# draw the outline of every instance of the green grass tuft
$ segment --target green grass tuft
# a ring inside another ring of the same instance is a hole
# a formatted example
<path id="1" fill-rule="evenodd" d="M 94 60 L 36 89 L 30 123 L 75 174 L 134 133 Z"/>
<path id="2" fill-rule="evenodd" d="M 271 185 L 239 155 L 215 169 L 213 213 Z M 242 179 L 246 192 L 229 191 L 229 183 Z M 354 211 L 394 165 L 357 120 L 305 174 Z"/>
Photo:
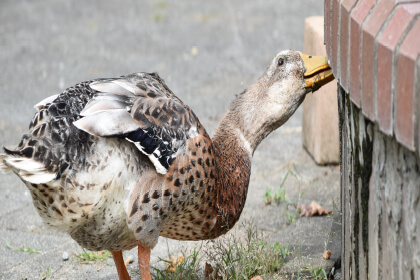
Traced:
<path id="1" fill-rule="evenodd" d="M 309 271 L 311 275 L 313 280 L 328 280 L 327 274 L 325 270 L 326 269 L 320 268 L 314 268 L 310 269 L 306 267 L 303 268 L 306 269 Z"/>
<path id="2" fill-rule="evenodd" d="M 285 260 L 291 253 L 287 245 L 283 247 L 278 243 L 273 244 L 269 244 L 254 225 L 244 226 L 246 234 L 240 237 L 237 230 L 214 240 L 204 241 L 199 247 L 194 249 L 191 253 L 183 253 L 185 260 L 177 265 L 170 271 L 167 266 L 173 267 L 174 260 L 170 258 L 160 260 L 166 264 L 166 269 L 153 268 L 152 277 L 157 280 L 188 279 L 196 280 L 205 278 L 205 272 L 209 267 L 212 272 L 211 277 L 205 279 L 228 279 L 239 280 L 250 279 L 258 275 L 270 275 L 276 273 L 285 264 Z"/>
<path id="3" fill-rule="evenodd" d="M 31 254 L 36 253 L 40 253 L 43 251 L 39 249 L 36 249 L 29 247 L 25 245 L 23 245 L 20 247 L 16 248 L 11 246 L 10 243 L 7 243 L 7 247 L 12 250 L 16 252 L 20 252 L 31 253 Z"/>
<path id="4" fill-rule="evenodd" d="M 84 249 L 83 248 L 83 252 L 78 254 L 75 254 L 75 256 L 78 262 L 84 263 L 91 262 L 102 262 L 111 257 L 112 256 L 111 252 L 107 251 L 107 250 L 95 252 L 93 251 L 87 251 Z"/>
<path id="5" fill-rule="evenodd" d="M 249 279 L 258 275 L 269 275 L 278 271 L 285 263 L 285 259 L 290 253 L 288 246 L 282 247 L 279 243 L 269 244 L 262 235 L 257 230 L 255 226 L 250 225 L 246 230 L 246 234 L 244 238 L 239 238 L 236 233 L 230 234 L 218 239 L 207 241 L 206 252 L 205 251 L 206 258 L 215 272 L 223 279 Z"/>
<path id="6" fill-rule="evenodd" d="M 203 258 L 199 254 L 201 247 L 197 249 L 195 247 L 192 253 L 190 254 L 183 253 L 184 260 L 182 262 L 178 262 L 177 265 L 173 265 L 173 261 L 168 259 L 163 259 L 159 258 L 161 262 L 165 263 L 166 269 L 162 270 L 154 267 L 152 269 L 152 273 L 153 279 L 166 280 L 176 280 L 189 279 L 193 280 L 197 279 L 202 279 L 202 273 L 200 269 L 200 263 Z"/>

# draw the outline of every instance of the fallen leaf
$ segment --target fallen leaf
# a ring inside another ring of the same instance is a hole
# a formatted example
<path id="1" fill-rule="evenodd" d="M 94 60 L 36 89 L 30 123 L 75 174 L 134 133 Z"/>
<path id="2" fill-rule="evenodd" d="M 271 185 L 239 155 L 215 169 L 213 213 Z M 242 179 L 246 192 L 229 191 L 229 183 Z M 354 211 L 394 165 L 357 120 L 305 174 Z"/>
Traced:
<path id="1" fill-rule="evenodd" d="M 215 271 L 211 264 L 207 263 L 205 265 L 205 279 L 208 280 L 222 279 L 223 278 L 219 275 L 218 275 L 217 271 Z"/>
<path id="2" fill-rule="evenodd" d="M 172 257 L 170 259 L 170 263 L 165 263 L 166 268 L 167 272 L 174 273 L 179 265 L 183 263 L 185 259 L 183 258 L 185 257 L 181 256 L 176 259 Z"/>
<path id="3" fill-rule="evenodd" d="M 210 279 L 210 278 L 214 271 L 213 267 L 208 263 L 206 263 L 205 266 L 205 279 Z"/>
<path id="4" fill-rule="evenodd" d="M 316 202 L 315 201 L 311 201 L 310 205 L 305 204 L 299 205 L 296 207 L 301 210 L 300 216 L 310 217 L 318 215 L 320 216 L 323 215 L 327 215 L 332 213 L 332 211 L 324 208 Z"/>
<path id="5" fill-rule="evenodd" d="M 134 257 L 132 255 L 128 255 L 125 261 L 125 263 L 124 261 L 126 267 L 130 264 L 134 262 Z"/>
<path id="6" fill-rule="evenodd" d="M 326 260 L 327 260 L 331 257 L 332 253 L 331 251 L 327 250 L 324 252 L 323 258 Z"/>
<path id="7" fill-rule="evenodd" d="M 127 259 L 126 258 L 124 265 L 125 263 L 126 268 L 127 267 L 131 260 L 130 256 L 129 258 L 128 256 Z"/>
<path id="8" fill-rule="evenodd" d="M 262 277 L 258 275 L 259 276 L 256 276 L 250 279 L 251 280 L 263 280 L 263 278 Z"/>
<path id="9" fill-rule="evenodd" d="M 101 267 L 97 267 L 97 271 L 100 271 L 101 269 Z"/>

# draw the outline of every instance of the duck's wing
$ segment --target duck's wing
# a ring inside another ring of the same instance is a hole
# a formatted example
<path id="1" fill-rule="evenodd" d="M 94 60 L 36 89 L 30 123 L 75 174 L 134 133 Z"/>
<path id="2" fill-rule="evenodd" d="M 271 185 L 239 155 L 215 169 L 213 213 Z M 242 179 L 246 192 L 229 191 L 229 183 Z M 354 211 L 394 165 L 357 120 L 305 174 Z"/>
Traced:
<path id="1" fill-rule="evenodd" d="M 141 152 L 148 156 L 158 173 L 165 174 L 178 154 L 185 152 L 185 146 L 188 139 L 193 138 L 198 134 L 197 129 L 201 126 L 198 119 L 189 107 L 187 106 L 171 92 L 164 82 L 157 74 L 137 73 L 115 79 L 102 80 L 93 82 L 89 86 L 98 93 L 89 101 L 80 114 L 82 118 L 73 123 L 76 127 L 93 135 L 105 137 L 118 137 L 134 143 Z"/>

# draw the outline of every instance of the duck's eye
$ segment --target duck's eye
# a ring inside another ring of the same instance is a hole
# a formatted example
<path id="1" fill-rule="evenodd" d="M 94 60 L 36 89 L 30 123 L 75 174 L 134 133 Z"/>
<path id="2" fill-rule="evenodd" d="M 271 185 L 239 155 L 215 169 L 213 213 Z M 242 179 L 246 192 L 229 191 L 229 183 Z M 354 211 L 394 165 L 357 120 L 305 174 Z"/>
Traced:
<path id="1" fill-rule="evenodd" d="M 280 66 L 284 64 L 284 59 L 283 58 L 279 58 L 278 62 L 278 66 Z"/>

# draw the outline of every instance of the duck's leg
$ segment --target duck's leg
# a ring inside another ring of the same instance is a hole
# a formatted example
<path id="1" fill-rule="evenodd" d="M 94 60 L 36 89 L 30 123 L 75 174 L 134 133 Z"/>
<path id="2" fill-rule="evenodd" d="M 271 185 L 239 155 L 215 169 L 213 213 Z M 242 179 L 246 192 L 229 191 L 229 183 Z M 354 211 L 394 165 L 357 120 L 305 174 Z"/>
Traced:
<path id="1" fill-rule="evenodd" d="M 125 265 L 124 262 L 122 254 L 122 251 L 113 251 L 112 253 L 117 270 L 119 278 L 119 280 L 131 280 L 131 279 L 128 273 Z"/>
<path id="2" fill-rule="evenodd" d="M 143 247 L 140 243 L 138 246 L 138 260 L 141 278 L 143 280 L 151 280 L 150 267 L 150 257 L 151 249 L 146 247 Z"/>

